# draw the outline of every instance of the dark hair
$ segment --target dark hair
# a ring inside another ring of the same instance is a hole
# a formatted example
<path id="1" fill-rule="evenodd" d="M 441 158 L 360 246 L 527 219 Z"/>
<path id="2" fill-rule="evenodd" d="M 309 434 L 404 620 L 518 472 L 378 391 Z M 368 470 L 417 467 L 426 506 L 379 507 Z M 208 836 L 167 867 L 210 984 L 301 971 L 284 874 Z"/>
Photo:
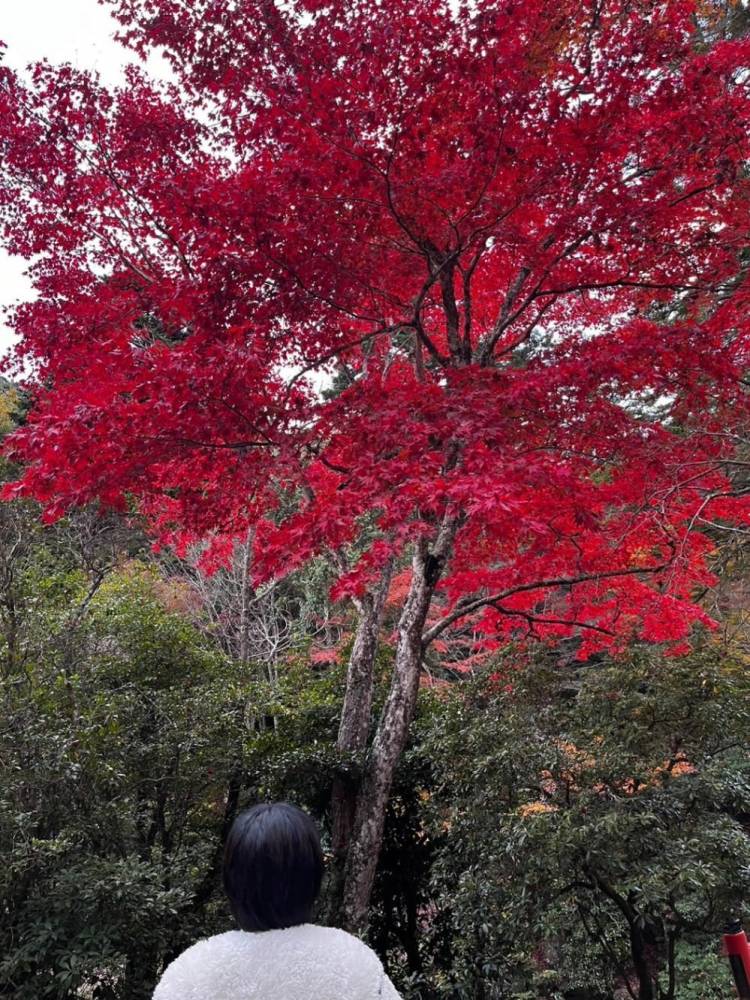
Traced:
<path id="1" fill-rule="evenodd" d="M 312 819 L 303 811 L 288 803 L 258 804 L 239 815 L 235 820 L 228 835 L 224 851 L 223 882 L 234 915 L 242 930 L 259 931 L 288 927 L 309 922 L 315 900 L 319 892 L 323 873 L 323 858 L 318 831 Z"/>

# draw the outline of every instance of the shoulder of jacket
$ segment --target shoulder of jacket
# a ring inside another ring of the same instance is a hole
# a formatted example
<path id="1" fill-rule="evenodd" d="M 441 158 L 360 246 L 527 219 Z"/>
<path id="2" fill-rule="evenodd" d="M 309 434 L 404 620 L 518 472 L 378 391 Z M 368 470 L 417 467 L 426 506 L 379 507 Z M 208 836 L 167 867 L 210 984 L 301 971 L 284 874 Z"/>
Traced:
<path id="1" fill-rule="evenodd" d="M 199 940 L 184 951 L 167 966 L 160 979 L 153 996 L 153 1000 L 170 1000 L 174 997 L 188 997 L 202 975 L 209 974 L 218 962 L 230 957 L 239 946 L 238 933 L 231 931 Z"/>
<path id="2" fill-rule="evenodd" d="M 380 961 L 376 954 L 364 941 L 352 934 L 339 928 L 310 925 L 311 937 L 316 937 L 322 943 L 342 953 L 364 957 L 366 956 L 379 963 Z"/>

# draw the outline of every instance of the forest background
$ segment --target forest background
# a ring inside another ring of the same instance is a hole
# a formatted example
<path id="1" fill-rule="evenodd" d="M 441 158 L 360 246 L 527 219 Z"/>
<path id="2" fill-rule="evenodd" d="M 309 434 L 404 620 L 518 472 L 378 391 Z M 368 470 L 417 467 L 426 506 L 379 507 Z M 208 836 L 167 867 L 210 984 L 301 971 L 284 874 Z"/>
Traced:
<path id="1" fill-rule="evenodd" d="M 555 216 L 553 235 L 505 230 L 484 242 L 455 205 L 417 205 L 410 175 L 386 177 L 389 211 L 427 271 L 406 319 L 370 328 L 337 275 L 334 300 L 324 292 L 326 250 L 308 242 L 257 246 L 291 281 L 253 273 L 267 316 L 254 317 L 273 352 L 281 329 L 272 302 L 323 351 L 322 421 L 291 459 L 310 400 L 285 389 L 291 415 L 258 418 L 269 441 L 270 464 L 249 457 L 256 442 L 231 443 L 236 426 L 214 422 L 211 440 L 192 440 L 194 399 L 237 366 L 238 324 L 211 363 L 187 372 L 183 399 L 148 397 L 121 361 L 123 336 L 137 362 L 165 366 L 158 393 L 207 342 L 200 311 L 218 304 L 215 273 L 202 272 L 137 191 L 121 187 L 118 207 L 80 164 L 101 153 L 109 186 L 131 165 L 129 147 L 114 166 L 84 132 L 107 126 L 110 110 L 88 81 L 39 73 L 32 91 L 4 76 L 4 237 L 31 258 L 51 247 L 56 260 L 34 265 L 42 298 L 17 316 L 21 362 L 41 365 L 41 379 L 1 385 L 2 434 L 13 436 L 4 461 L 0 581 L 3 722 L 0 730 L 3 941 L 0 982 L 10 998 L 148 998 L 163 965 L 195 939 L 230 925 L 218 882 L 222 840 L 237 810 L 259 799 L 290 799 L 319 820 L 331 866 L 318 918 L 366 933 L 406 998 L 728 998 L 730 973 L 716 946 L 724 921 L 747 906 L 749 798 L 744 388 L 743 316 L 746 273 L 742 75 L 747 16 L 742 3 L 691 10 L 689 42 L 656 37 L 647 58 L 685 60 L 694 86 L 718 116 L 728 91 L 739 117 L 678 151 L 667 182 L 679 193 L 664 212 L 658 168 L 635 170 L 657 209 L 642 216 L 647 252 L 615 213 L 591 249 L 565 229 L 599 208 L 599 188 L 582 186 L 571 217 Z M 528 459 L 509 505 L 481 493 L 489 430 L 502 451 L 485 371 L 533 376 L 505 413 L 536 435 L 531 402 L 557 427 L 561 482 L 545 494 L 538 482 L 554 468 Z M 592 439 L 557 407 L 573 388 L 557 378 L 581 378 L 587 360 L 558 348 L 581 317 L 606 326 L 608 313 L 624 359 L 614 383 L 605 336 L 595 337 L 588 421 L 614 421 L 588 454 L 574 452 Z M 541 88 L 560 52 L 589 53 L 581 79 L 598 74 L 591 38 L 609 29 L 606 4 L 592 5 L 580 33 L 541 30 L 542 48 L 523 51 L 524 71 Z M 514 266 L 524 239 L 536 247 L 516 276 L 507 269 L 500 313 L 472 343 L 468 280 L 484 280 L 474 321 L 481 330 L 494 289 L 480 262 L 512 237 Z M 447 166 L 418 132 L 415 157 L 446 184 L 466 159 L 460 143 Z M 269 482 L 262 519 L 236 499 L 249 470 Z M 521 540 L 506 564 L 486 561 L 487 538 L 504 539 L 514 521 Z M 511 168 L 518 149 L 497 147 L 489 171 L 523 187 L 529 180 Z M 469 400 L 460 431 L 437 424 L 438 399 L 459 400 Z M 274 44 L 302 80 L 313 70 L 269 21 Z M 358 470 L 335 422 L 354 419 L 365 461 Z M 398 509 L 398 481 L 420 454 L 425 480 L 409 479 L 409 510 Z M 412 276 L 405 264 L 396 286 L 365 290 L 394 308 Z M 233 457 L 191 489 L 202 458 L 226 447 Z M 189 422 L 144 436 L 166 404 Z M 671 4 L 664 26 L 635 18 L 642 31 L 659 35 L 692 5 Z M 657 519 L 642 501 L 652 476 L 666 493 Z M 306 187 L 304 168 L 287 176 L 268 159 L 263 176 Z M 69 218 L 73 202 L 105 225 L 104 236 Z M 630 544 L 611 510 L 619 490 L 626 494 Z M 638 247 L 637 282 L 611 270 Z M 668 104 L 656 104 L 661 132 L 643 143 L 663 152 Z M 304 250 L 315 266 L 301 278 L 284 255 Z M 417 435 L 410 449 L 393 450 L 398 419 Z M 152 257 L 168 243 L 184 283 Z M 270 377 L 257 357 L 243 354 L 251 379 Z M 70 87 L 80 97 L 63 105 L 64 128 L 50 115 Z M 347 314 L 344 346 L 324 325 Z M 174 45 L 170 21 L 142 28 Z M 446 228 L 452 249 L 430 242 L 429 227 Z M 686 492 L 681 478 L 690 462 L 705 466 Z M 215 100 L 238 100 L 229 71 Z M 548 198 L 543 169 L 525 198 Z M 654 259 L 655 236 L 669 232 L 676 242 Z M 650 357 L 665 328 L 681 339 Z M 138 144 L 164 140 L 142 120 Z M 662 430 L 655 458 L 642 427 Z M 122 4 L 121 15 L 135 24 L 142 4 Z M 197 51 L 189 72 L 216 71 Z M 732 89 L 712 90 L 714 75 L 731 75 Z M 130 273 L 102 279 L 107 259 Z M 380 400 L 393 400 L 382 440 Z M 652 98 L 648 74 L 633 109 Z M 366 330 L 353 354 L 348 340 L 363 322 Z M 680 170 L 710 182 L 690 188 Z M 83 283 L 81 246 L 94 278 Z M 683 275 L 702 266 L 700 286 Z M 549 4 L 525 16 L 549 19 Z M 486 422 L 472 428 L 472 405 Z"/>

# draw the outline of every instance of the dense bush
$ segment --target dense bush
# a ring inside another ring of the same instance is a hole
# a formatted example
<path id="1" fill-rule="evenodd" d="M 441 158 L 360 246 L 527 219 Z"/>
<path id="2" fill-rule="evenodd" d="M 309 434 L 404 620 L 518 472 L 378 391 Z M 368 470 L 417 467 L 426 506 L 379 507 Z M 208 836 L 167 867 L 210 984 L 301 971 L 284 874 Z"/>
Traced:
<path id="1" fill-rule="evenodd" d="M 229 788 L 242 759 L 241 716 L 232 698 L 230 666 L 203 643 L 190 625 L 159 607 L 148 574 L 131 571 L 113 576 L 95 595 L 87 619 L 55 654 L 51 643 L 43 644 L 44 657 L 27 659 L 23 676 L 7 675 L 2 680 L 0 831 L 5 862 L 0 873 L 0 952 L 0 981 L 3 995 L 25 1000 L 73 996 L 88 984 L 94 997 L 150 997 L 158 962 L 216 924 L 213 885 L 214 858 Z M 84 585 L 74 577 L 47 580 L 46 596 L 57 589 L 77 601 Z M 57 630 L 55 601 L 35 617 L 39 637 Z"/>
<path id="2" fill-rule="evenodd" d="M 433 787 L 426 803 L 430 828 L 443 844 L 431 872 L 434 912 L 443 916 L 433 940 L 429 913 L 421 945 L 432 965 L 424 995 L 506 998 L 645 998 L 726 997 L 730 992 L 728 970 L 716 957 L 722 925 L 730 911 L 740 912 L 750 892 L 747 822 L 750 817 L 750 679 L 745 663 L 723 657 L 709 644 L 686 659 L 665 660 L 647 648 L 620 662 L 585 665 L 576 671 L 541 661 L 527 666 L 508 687 L 486 680 L 451 692 L 442 712 L 431 717 L 421 733 L 419 752 L 434 763 Z"/>
<path id="3" fill-rule="evenodd" d="M 195 939 L 233 926 L 220 889 L 219 866 L 223 838 L 237 810 L 259 799 L 293 798 L 324 820 L 335 757 L 333 753 L 342 686 L 342 668 L 312 671 L 304 657 L 289 660 L 276 685 L 270 685 L 263 670 L 231 660 L 178 609 L 180 592 L 141 562 L 126 560 L 92 587 L 92 579 L 61 539 L 68 524 L 34 538 L 23 560 L 16 550 L 6 596 L 17 610 L 13 649 L 0 679 L 3 713 L 0 719 L 0 835 L 4 863 L 0 873 L 0 995 L 17 1000 L 63 1000 L 70 997 L 133 1000 L 150 997 L 161 967 Z"/>

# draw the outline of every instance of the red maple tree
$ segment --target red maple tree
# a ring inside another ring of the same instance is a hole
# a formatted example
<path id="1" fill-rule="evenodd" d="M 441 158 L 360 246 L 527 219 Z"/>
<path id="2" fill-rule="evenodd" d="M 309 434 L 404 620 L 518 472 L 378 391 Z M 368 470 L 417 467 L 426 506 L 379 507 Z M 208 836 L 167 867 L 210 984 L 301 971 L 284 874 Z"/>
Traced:
<path id="1" fill-rule="evenodd" d="M 530 633 L 549 641 L 578 636 L 580 657 L 640 636 L 681 647 L 694 622 L 708 622 L 693 595 L 710 580 L 706 524 L 747 521 L 749 504 L 734 480 L 747 414 L 746 278 L 749 42 L 723 42 L 703 51 L 695 42 L 691 0 L 485 0 L 477 5 L 416 0 L 296 0 L 110 0 L 126 42 L 140 53 L 163 48 L 178 82 L 158 85 L 133 68 L 126 87 L 109 93 L 90 74 L 40 64 L 24 79 L 5 69 L 0 77 L 1 211 L 5 245 L 28 259 L 39 298 L 16 310 L 20 358 L 36 365 L 34 412 L 9 446 L 24 463 L 23 478 L 5 494 L 36 496 L 51 518 L 92 498 L 122 509 L 136 501 L 162 541 L 177 545 L 210 536 L 216 559 L 252 528 L 258 579 L 280 575 L 325 551 L 340 564 L 337 597 L 350 597 L 360 612 L 338 744 L 344 752 L 361 750 L 371 727 L 372 665 L 391 571 L 412 561 L 399 610 L 392 686 L 356 794 L 342 779 L 334 796 L 334 843 L 347 864 L 343 919 L 352 926 L 364 921 L 391 780 L 412 717 L 425 648 L 468 622 L 484 648 Z"/>

